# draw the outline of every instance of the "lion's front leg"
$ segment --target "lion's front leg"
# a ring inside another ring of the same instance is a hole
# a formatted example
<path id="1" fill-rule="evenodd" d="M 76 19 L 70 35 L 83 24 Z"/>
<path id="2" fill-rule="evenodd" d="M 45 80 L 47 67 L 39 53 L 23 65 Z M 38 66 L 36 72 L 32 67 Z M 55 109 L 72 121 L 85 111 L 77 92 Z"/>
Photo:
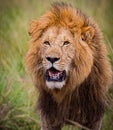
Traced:
<path id="1" fill-rule="evenodd" d="M 42 116 L 41 117 L 41 130 L 61 130 L 61 125 L 54 125 L 50 119 L 47 119 L 47 116 L 46 118 Z"/>
<path id="2" fill-rule="evenodd" d="M 43 92 L 39 95 L 38 102 L 38 106 L 37 108 L 39 111 L 40 116 L 41 120 L 41 130 L 61 130 L 62 124 L 63 126 L 63 121 L 62 116 L 61 114 L 63 113 L 59 112 L 58 106 L 54 100 L 53 100 L 52 96 L 48 93 L 44 91 L 41 91 Z"/>

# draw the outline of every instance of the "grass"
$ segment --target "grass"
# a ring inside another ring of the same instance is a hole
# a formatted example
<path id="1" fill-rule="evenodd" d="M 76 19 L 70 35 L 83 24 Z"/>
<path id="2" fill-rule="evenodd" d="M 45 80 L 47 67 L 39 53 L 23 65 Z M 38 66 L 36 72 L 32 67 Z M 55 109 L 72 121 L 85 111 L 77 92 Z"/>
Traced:
<path id="1" fill-rule="evenodd" d="M 37 98 L 37 93 L 34 87 L 30 77 L 27 73 L 25 69 L 25 56 L 28 49 L 28 43 L 29 39 L 28 32 L 28 28 L 29 22 L 33 19 L 37 19 L 41 15 L 50 7 L 50 3 L 55 0 L 41 0 L 43 1 L 35 0 L 23 0 L 25 1 L 19 0 L 20 1 L 14 0 L 5 2 L 1 0 L 0 7 L 0 130 L 40 130 L 40 121 L 38 116 L 35 111 L 35 106 Z M 106 0 L 93 1 L 89 0 L 83 1 L 85 0 L 71 0 L 68 2 L 68 0 L 64 0 L 64 1 L 72 4 L 72 5 L 81 9 L 89 16 L 93 16 L 95 20 L 99 25 L 104 35 L 109 54 L 109 56 L 112 66 L 113 64 L 113 37 L 112 39 L 113 32 L 112 25 L 113 21 L 112 8 L 113 3 L 109 0 L 109 2 Z M 113 104 L 110 102 L 107 103 L 111 104 L 106 109 L 106 111 L 103 122 L 102 130 L 113 130 Z M 113 101 L 113 90 L 111 87 L 109 94 Z M 65 127 L 64 130 L 67 130 L 78 129 L 74 127 Z"/>

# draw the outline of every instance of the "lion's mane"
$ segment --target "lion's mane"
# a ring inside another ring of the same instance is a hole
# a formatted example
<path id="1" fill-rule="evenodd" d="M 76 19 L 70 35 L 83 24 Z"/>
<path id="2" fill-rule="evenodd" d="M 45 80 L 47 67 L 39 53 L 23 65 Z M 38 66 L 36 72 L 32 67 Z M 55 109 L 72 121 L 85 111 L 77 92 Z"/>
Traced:
<path id="1" fill-rule="evenodd" d="M 48 116 L 54 123 L 52 124 L 60 124 L 66 118 L 77 121 L 81 123 L 86 125 L 88 123 L 90 124 L 95 121 L 100 119 L 103 114 L 104 110 L 104 98 L 107 91 L 111 82 L 111 67 L 107 55 L 106 47 L 104 43 L 102 34 L 99 28 L 95 22 L 90 18 L 86 17 L 81 11 L 77 9 L 73 9 L 72 7 L 65 4 L 57 4 L 59 3 L 53 5 L 51 10 L 49 11 L 39 19 L 32 22 L 30 26 L 29 33 L 31 36 L 31 45 L 26 58 L 27 66 L 33 76 L 34 82 L 38 89 L 40 94 L 38 102 L 38 106 L 41 111 L 42 115 Z M 43 68 L 41 67 L 42 61 L 40 50 L 40 44 L 36 44 L 40 42 L 40 38 L 47 29 L 54 25 L 60 27 L 67 27 L 73 34 L 73 36 L 79 34 L 83 35 L 83 40 L 85 40 L 90 48 L 92 55 L 90 58 L 92 58 L 92 61 L 87 59 L 87 54 L 85 56 L 78 43 L 76 55 L 71 67 L 70 70 L 69 78 L 65 86 L 60 90 L 57 89 L 53 90 L 49 90 L 46 86 L 44 80 L 45 80 Z M 84 33 L 88 28 L 90 33 Z"/>

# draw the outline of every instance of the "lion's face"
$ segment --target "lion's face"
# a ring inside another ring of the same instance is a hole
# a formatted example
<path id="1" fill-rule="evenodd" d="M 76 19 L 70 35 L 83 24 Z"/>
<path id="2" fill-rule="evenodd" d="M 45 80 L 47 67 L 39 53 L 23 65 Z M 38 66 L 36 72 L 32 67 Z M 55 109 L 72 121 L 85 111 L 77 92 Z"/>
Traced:
<path id="1" fill-rule="evenodd" d="M 82 16 L 77 13 L 80 13 L 72 10 L 74 9 L 68 8 L 70 9 L 65 8 L 61 9 L 60 14 L 58 14 L 56 8 L 52 11 L 51 11 L 42 17 L 38 20 L 33 21 L 30 26 L 29 32 L 31 36 L 31 46 L 28 52 L 27 57 L 26 59 L 28 68 L 33 76 L 36 84 L 38 88 L 43 88 L 47 90 L 50 89 L 56 89 L 54 88 L 65 90 L 63 89 L 67 88 L 66 91 L 70 90 L 72 91 L 86 79 L 90 73 L 93 65 L 93 62 L 95 54 L 94 50 L 95 50 L 96 46 L 93 47 L 93 43 L 92 40 L 95 34 L 94 35 L 95 31 L 94 28 L 85 21 L 85 17 L 80 17 Z"/>
<path id="2" fill-rule="evenodd" d="M 36 39 L 37 38 L 34 34 L 35 41 L 34 39 L 32 45 L 28 53 L 27 58 L 27 62 L 28 68 L 32 70 L 31 71 L 33 74 L 38 85 L 43 87 L 43 86 L 49 89 L 53 89 L 58 88 L 56 89 L 61 89 L 66 86 L 74 88 L 85 80 L 91 71 L 91 70 L 93 63 L 93 54 L 92 50 L 86 41 L 82 40 L 82 35 L 78 32 L 82 32 L 80 30 L 76 32 L 72 32 L 69 28 L 65 27 L 52 26 L 48 28 L 41 34 L 40 38 Z"/>
<path id="3" fill-rule="evenodd" d="M 72 61 L 72 58 L 73 60 L 75 55 L 74 38 L 71 32 L 67 29 L 62 27 L 63 28 L 59 28 L 54 26 L 52 27 L 51 27 L 45 32 L 41 38 L 41 56 L 43 60 L 42 63 L 43 66 L 45 71 L 45 78 L 47 87 L 51 89 L 56 88 L 57 88 L 61 89 L 65 84 L 68 76 Z"/>

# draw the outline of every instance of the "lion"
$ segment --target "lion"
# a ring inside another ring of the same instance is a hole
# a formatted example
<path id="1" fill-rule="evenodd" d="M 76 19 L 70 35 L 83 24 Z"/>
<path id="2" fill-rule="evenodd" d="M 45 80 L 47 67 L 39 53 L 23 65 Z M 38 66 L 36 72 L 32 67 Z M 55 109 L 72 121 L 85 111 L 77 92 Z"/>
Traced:
<path id="1" fill-rule="evenodd" d="M 41 130 L 61 130 L 63 126 L 69 123 L 68 120 L 72 121 L 77 122 L 83 126 L 92 130 L 100 130 L 102 122 L 102 118 L 104 113 L 105 103 L 105 96 L 108 90 L 111 83 L 112 76 L 112 72 L 110 63 L 107 57 L 107 51 L 106 47 L 104 43 L 103 36 L 98 26 L 93 19 L 88 17 L 78 9 L 64 3 L 54 3 L 49 11 L 47 12 L 40 18 L 31 22 L 29 29 L 29 33 L 31 37 L 30 43 L 30 47 L 26 57 L 26 61 L 27 67 L 29 71 L 32 76 L 34 83 L 39 92 L 38 102 L 37 109 L 40 115 L 41 121 Z M 86 128 L 81 128 L 83 130 Z"/>

